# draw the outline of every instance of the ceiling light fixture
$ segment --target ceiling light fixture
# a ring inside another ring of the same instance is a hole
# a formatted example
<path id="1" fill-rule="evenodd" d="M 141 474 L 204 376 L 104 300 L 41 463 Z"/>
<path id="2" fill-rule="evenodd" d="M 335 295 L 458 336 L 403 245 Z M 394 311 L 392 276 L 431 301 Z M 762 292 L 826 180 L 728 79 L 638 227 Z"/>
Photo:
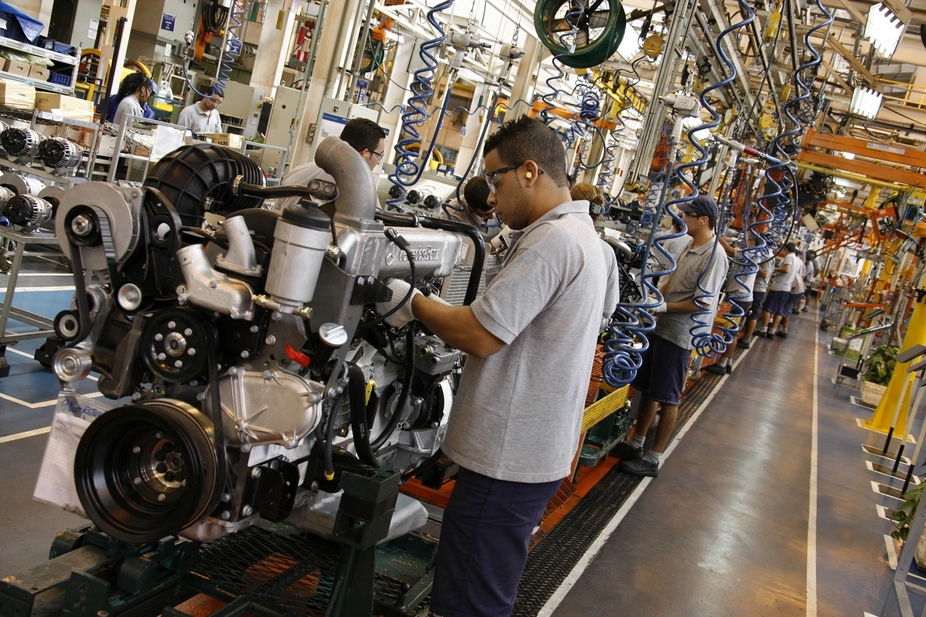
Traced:
<path id="1" fill-rule="evenodd" d="M 912 17 L 910 10 L 896 0 L 882 0 L 880 2 L 871 6 L 868 15 L 864 36 L 881 56 L 889 58 L 894 54 L 906 27 Z"/>
<path id="2" fill-rule="evenodd" d="M 882 103 L 883 95 L 876 90 L 868 87 L 859 85 L 855 89 L 850 103 L 849 112 L 870 119 L 874 119 L 878 114 Z"/>

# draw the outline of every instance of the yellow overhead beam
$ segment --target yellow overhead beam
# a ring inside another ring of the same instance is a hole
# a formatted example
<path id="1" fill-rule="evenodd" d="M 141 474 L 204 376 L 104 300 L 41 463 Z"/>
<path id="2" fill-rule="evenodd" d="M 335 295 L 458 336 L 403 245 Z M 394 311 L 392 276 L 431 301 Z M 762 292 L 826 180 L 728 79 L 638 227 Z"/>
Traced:
<path id="1" fill-rule="evenodd" d="M 905 186 L 897 183 L 886 181 L 877 180 L 863 175 L 844 171 L 826 166 L 810 163 L 803 161 L 792 161 L 797 167 L 837 177 L 855 181 L 864 184 L 896 190 L 904 190 Z"/>

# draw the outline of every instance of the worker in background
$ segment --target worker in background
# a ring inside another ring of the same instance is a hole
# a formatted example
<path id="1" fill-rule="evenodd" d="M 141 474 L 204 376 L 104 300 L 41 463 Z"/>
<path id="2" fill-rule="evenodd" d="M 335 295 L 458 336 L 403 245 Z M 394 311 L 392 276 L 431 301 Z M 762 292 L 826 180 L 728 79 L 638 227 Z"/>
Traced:
<path id="1" fill-rule="evenodd" d="M 737 347 L 744 349 L 749 349 L 762 311 L 769 283 L 772 275 L 772 271 L 775 264 L 773 259 L 769 258 L 765 262 L 760 264 L 753 288 L 753 302 L 747 312 L 743 336 L 737 341 Z"/>
<path id="2" fill-rule="evenodd" d="M 589 213 L 594 221 L 602 220 L 605 210 L 605 202 L 603 193 L 601 189 L 594 185 L 586 183 L 578 183 L 570 189 L 570 194 L 574 200 L 585 200 L 589 202 Z"/>
<path id="3" fill-rule="evenodd" d="M 154 112 L 147 104 L 150 97 L 157 94 L 157 89 L 153 81 L 141 72 L 134 72 L 123 80 L 116 94 L 110 97 L 107 113 L 107 119 L 116 124 L 121 124 L 125 116 L 136 116 L 140 118 L 154 119 Z"/>
<path id="4" fill-rule="evenodd" d="M 807 251 L 806 255 L 804 277 L 805 293 L 799 304 L 799 308 L 801 312 L 807 312 L 809 303 L 813 292 L 813 288 L 817 272 L 817 266 L 815 261 L 816 255 L 814 251 Z"/>
<path id="5" fill-rule="evenodd" d="M 485 175 L 499 219 L 512 229 L 512 243 L 498 275 L 487 286 L 484 294 L 468 306 L 449 306 L 416 292 L 388 322 L 397 327 L 415 318 L 446 343 L 468 354 L 442 450 L 460 467 L 456 483 L 443 515 L 430 610 L 434 617 L 510 616 L 527 557 L 530 538 L 548 503 L 569 474 L 577 446 L 604 298 L 605 265 L 586 202 L 571 201 L 563 145 L 552 129 L 526 116 L 507 122 L 484 142 Z M 377 308 L 382 313 L 398 305 L 410 288 L 404 281 L 392 280 L 393 300 Z"/>
<path id="6" fill-rule="evenodd" d="M 494 213 L 496 208 L 488 203 L 490 191 L 484 177 L 477 176 L 470 179 L 463 188 L 462 203 L 455 199 L 445 204 L 443 208 L 445 219 L 461 222 L 469 225 L 480 231 L 485 241 L 488 242 L 500 232 L 501 225 Z"/>
<path id="7" fill-rule="evenodd" d="M 791 285 L 788 304 L 785 309 L 785 313 L 775 334 L 782 338 L 787 338 L 789 322 L 791 314 L 799 314 L 798 305 L 803 298 L 806 291 L 804 281 L 805 265 L 798 254 L 794 264 L 795 270 Z"/>
<path id="8" fill-rule="evenodd" d="M 356 150 L 365 160 L 371 171 L 383 160 L 386 133 L 383 128 L 366 118 L 355 118 L 348 121 L 342 130 L 340 138 Z M 281 181 L 281 186 L 306 186 L 313 180 L 319 179 L 335 184 L 334 178 L 323 170 L 313 161 L 290 169 Z M 279 210 L 300 201 L 301 197 L 288 197 L 278 201 L 275 207 Z"/>
<path id="9" fill-rule="evenodd" d="M 656 237 L 659 246 L 672 256 L 676 265 L 681 255 L 691 241 L 691 238 L 686 233 L 684 222 L 669 215 L 671 229 L 658 231 Z M 653 266 L 653 270 L 667 270 L 673 267 L 673 262 L 656 247 L 651 252 L 651 257 L 657 262 Z"/>
<path id="10" fill-rule="evenodd" d="M 707 195 L 698 195 L 692 200 L 679 203 L 691 241 L 681 255 L 675 271 L 659 283 L 665 300 L 652 311 L 658 314 L 656 327 L 649 336 L 649 346 L 642 354 L 642 364 L 631 385 L 642 394 L 633 438 L 614 447 L 611 454 L 621 459 L 620 470 L 633 475 L 657 477 L 661 457 L 667 447 L 676 423 L 681 395 L 684 388 L 691 351 L 694 347 L 692 329 L 699 334 L 691 315 L 707 311 L 698 320 L 711 325 L 728 270 L 727 254 L 721 249 L 715 249 L 714 234 L 718 213 L 716 201 Z M 659 409 L 660 419 L 652 449 L 643 451 L 646 436 Z"/>
<path id="11" fill-rule="evenodd" d="M 791 287 L 797 268 L 795 264 L 798 260 L 796 253 L 796 246 L 792 243 L 787 243 L 782 249 L 782 258 L 780 263 L 773 268 L 773 272 L 757 331 L 758 336 L 772 339 L 780 323 L 789 310 Z"/>
<path id="12" fill-rule="evenodd" d="M 602 317 L 601 330 L 606 328 L 619 302 L 619 280 L 618 276 L 619 270 L 614 248 L 603 239 L 601 239 L 607 274 L 606 280 L 605 299 Z M 588 202 L 589 214 L 594 221 L 601 220 L 604 210 L 604 200 L 603 191 L 595 185 L 580 182 L 570 189 L 570 194 L 573 200 L 584 200 Z"/>
<path id="13" fill-rule="evenodd" d="M 730 265 L 724 290 L 731 301 L 740 307 L 742 314 L 738 319 L 738 334 L 741 338 L 744 334 L 745 317 L 753 302 L 753 289 L 757 274 L 757 268 L 747 260 L 743 253 L 743 249 L 735 247 L 723 237 L 719 237 L 719 243 L 723 248 L 730 262 Z M 712 373 L 721 374 L 732 374 L 732 362 L 736 347 L 731 340 L 724 352 L 714 363 L 707 366 L 705 370 Z"/>
<path id="14" fill-rule="evenodd" d="M 179 114 L 177 124 L 191 130 L 194 135 L 205 133 L 222 133 L 221 119 L 218 109 L 224 99 L 223 89 L 216 85 L 212 85 L 204 92 L 201 100 L 182 109 Z"/>

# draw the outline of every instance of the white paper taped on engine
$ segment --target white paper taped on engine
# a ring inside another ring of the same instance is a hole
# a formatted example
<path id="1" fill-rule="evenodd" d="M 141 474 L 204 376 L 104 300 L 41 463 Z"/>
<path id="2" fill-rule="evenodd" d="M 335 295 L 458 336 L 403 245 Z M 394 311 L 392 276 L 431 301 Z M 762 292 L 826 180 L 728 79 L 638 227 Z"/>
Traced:
<path id="1" fill-rule="evenodd" d="M 37 501 L 45 502 L 86 517 L 77 494 L 74 480 L 73 467 L 78 442 L 92 420 L 113 407 L 108 402 L 71 392 L 60 392 L 33 497 Z"/>

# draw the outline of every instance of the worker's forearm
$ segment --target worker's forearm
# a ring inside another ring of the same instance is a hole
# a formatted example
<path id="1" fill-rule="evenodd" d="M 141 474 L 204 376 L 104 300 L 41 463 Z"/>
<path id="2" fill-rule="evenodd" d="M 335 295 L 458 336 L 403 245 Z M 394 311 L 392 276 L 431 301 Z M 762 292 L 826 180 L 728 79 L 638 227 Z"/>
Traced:
<path id="1" fill-rule="evenodd" d="M 413 299 L 412 308 L 415 318 L 446 343 L 466 353 L 482 358 L 488 357 L 503 348 L 505 343 L 486 330 L 476 318 L 471 308 L 467 306 L 454 306 L 445 304 L 417 294 Z"/>

